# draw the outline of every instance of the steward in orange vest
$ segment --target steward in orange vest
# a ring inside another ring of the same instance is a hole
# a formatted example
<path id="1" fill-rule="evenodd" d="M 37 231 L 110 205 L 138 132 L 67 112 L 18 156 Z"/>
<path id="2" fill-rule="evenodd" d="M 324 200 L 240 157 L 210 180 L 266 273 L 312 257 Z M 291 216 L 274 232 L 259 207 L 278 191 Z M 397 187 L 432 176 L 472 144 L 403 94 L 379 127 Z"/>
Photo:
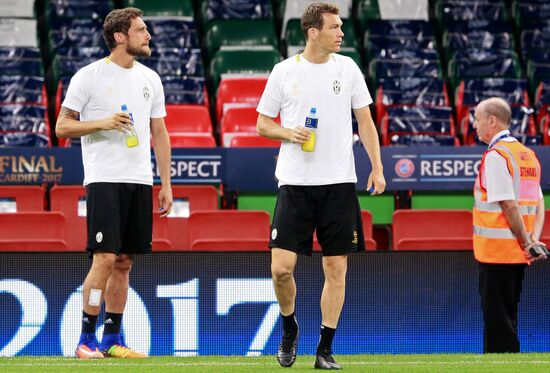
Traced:
<path id="1" fill-rule="evenodd" d="M 474 127 L 480 140 L 488 144 L 488 149 L 483 156 L 474 189 L 475 203 L 473 211 L 473 235 L 474 255 L 479 264 L 479 288 L 484 324 L 484 353 L 519 352 L 520 346 L 517 331 L 518 307 L 526 265 L 538 259 L 547 259 L 544 254 L 534 257 L 528 252 L 534 245 L 543 245 L 539 240 L 544 222 L 544 203 L 540 186 L 541 168 L 535 153 L 512 137 L 509 130 L 511 115 L 511 109 L 505 101 L 499 98 L 490 98 L 479 103 L 475 111 Z"/>

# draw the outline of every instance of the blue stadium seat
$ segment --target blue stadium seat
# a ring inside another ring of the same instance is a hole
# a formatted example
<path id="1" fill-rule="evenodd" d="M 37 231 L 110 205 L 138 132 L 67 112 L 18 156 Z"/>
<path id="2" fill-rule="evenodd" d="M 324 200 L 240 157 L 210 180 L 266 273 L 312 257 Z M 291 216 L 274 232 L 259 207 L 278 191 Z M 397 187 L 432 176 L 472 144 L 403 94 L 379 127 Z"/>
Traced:
<path id="1" fill-rule="evenodd" d="M 392 21 L 379 20 L 370 23 L 364 37 L 364 47 L 367 52 L 367 59 L 378 57 L 386 57 L 390 51 L 395 50 L 411 49 L 422 50 L 435 50 L 435 37 L 433 29 L 430 23 L 426 21 L 404 21 L 400 20 Z"/>
<path id="2" fill-rule="evenodd" d="M 152 51 L 151 56 L 140 60 L 141 63 L 157 72 L 161 76 L 204 76 L 204 69 L 200 49 L 176 48 L 157 48 Z"/>
<path id="3" fill-rule="evenodd" d="M 369 75 L 373 81 L 372 86 L 378 86 L 378 82 L 382 79 L 390 78 L 409 77 L 440 78 L 442 77 L 440 61 L 437 51 L 429 49 L 425 50 L 405 49 L 407 50 L 392 50 L 390 54 L 383 58 L 376 58 L 369 63 Z"/>
<path id="4" fill-rule="evenodd" d="M 272 6 L 270 0 L 206 0 L 202 2 L 202 12 L 205 21 L 210 21 L 214 19 L 261 19 L 272 18 Z"/>
<path id="5" fill-rule="evenodd" d="M 510 24 L 502 21 L 488 20 L 469 20 L 471 21 L 456 22 L 448 25 L 442 36 L 442 45 L 446 53 L 447 60 L 451 58 L 454 52 L 461 50 L 472 49 L 485 49 L 492 50 L 503 49 L 514 50 L 514 44 L 513 30 Z"/>
<path id="6" fill-rule="evenodd" d="M 43 77 L 31 76 L 9 75 L 2 75 L 0 78 L 0 103 L 21 103 L 46 105 L 47 104 Z"/>
<path id="7" fill-rule="evenodd" d="M 181 76 L 162 76 L 161 79 L 163 83 L 165 96 L 166 104 L 192 104 L 207 105 L 207 98 L 205 84 L 205 77 Z"/>
<path id="8" fill-rule="evenodd" d="M 73 19 L 68 19 L 62 18 L 57 24 L 57 28 L 51 29 L 48 36 L 48 53 L 50 58 L 61 49 L 68 49 L 72 48 L 77 49 L 84 47 L 104 46 L 102 31 L 102 20 L 98 19 L 87 18 L 81 19 L 77 18 Z"/>
<path id="9" fill-rule="evenodd" d="M 444 81 L 440 78 L 399 77 L 395 78 L 382 79 L 379 83 L 376 93 L 376 106 L 377 116 L 380 120 L 386 113 L 386 107 L 407 105 L 408 106 L 449 106 L 450 104 Z"/>
<path id="10" fill-rule="evenodd" d="M 451 107 L 413 107 L 404 106 L 400 107 L 393 107 L 387 108 L 387 114 L 382 120 L 380 125 L 381 127 L 382 141 L 384 145 L 405 145 L 409 144 L 444 145 L 457 145 L 457 140 L 455 136 L 455 129 Z"/>
<path id="11" fill-rule="evenodd" d="M 168 18 L 154 17 L 145 17 L 144 20 L 148 26 L 148 29 L 152 37 L 150 44 L 153 51 L 156 47 L 173 48 L 189 48 L 193 49 L 200 48 L 198 32 L 195 23 L 192 18 L 184 17 L 172 17 Z"/>
<path id="12" fill-rule="evenodd" d="M 491 78 L 486 78 L 482 79 L 475 79 L 462 81 L 457 88 L 455 92 L 455 105 L 457 121 L 459 125 L 468 114 L 470 108 L 474 107 L 482 100 L 492 97 L 499 97 L 503 99 L 513 106 L 523 105 L 524 106 L 529 106 L 528 84 L 527 80 L 523 79 Z"/>
<path id="13" fill-rule="evenodd" d="M 10 75 L 43 76 L 43 66 L 39 48 L 9 47 L 0 47 L 0 76 L 5 75 Z"/>
<path id="14" fill-rule="evenodd" d="M 471 50 L 463 50 L 457 51 L 451 59 L 448 65 L 448 74 L 450 78 L 452 90 L 457 87 L 459 81 L 467 79 L 497 77 L 504 78 L 522 78 L 522 70 L 517 56 L 515 52 L 511 50 L 487 50 L 473 49 Z"/>
<path id="15" fill-rule="evenodd" d="M 443 30 L 449 25 L 457 21 L 480 20 L 496 20 L 507 21 L 508 17 L 504 1 L 482 1 L 460 0 L 439 0 L 435 5 L 434 14 L 440 28 Z"/>
<path id="16" fill-rule="evenodd" d="M 8 104 L 4 105 L 0 105 L 0 146 L 30 146 L 45 147 L 49 146 L 49 128 L 46 113 L 46 107 L 35 105 Z"/>
<path id="17" fill-rule="evenodd" d="M 58 1 L 47 1 L 45 12 L 47 24 L 50 29 L 58 29 L 61 24 L 65 23 L 67 19 L 77 18 L 92 19 L 104 19 L 107 14 L 113 9 L 113 3 L 109 0 L 62 0 Z"/>

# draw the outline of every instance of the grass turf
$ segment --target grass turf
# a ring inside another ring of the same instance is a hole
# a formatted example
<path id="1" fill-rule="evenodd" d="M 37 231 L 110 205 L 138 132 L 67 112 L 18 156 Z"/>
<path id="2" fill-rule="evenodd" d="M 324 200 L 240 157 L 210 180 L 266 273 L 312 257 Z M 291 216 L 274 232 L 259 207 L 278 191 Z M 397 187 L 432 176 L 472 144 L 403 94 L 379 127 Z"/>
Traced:
<path id="1" fill-rule="evenodd" d="M 0 358 L 0 372 L 106 372 L 214 372 L 283 372 L 313 371 L 314 356 L 300 356 L 290 370 L 279 367 L 274 356 L 247 357 L 241 356 L 208 356 L 186 357 L 163 356 L 144 359 L 120 359 L 80 360 L 64 357 L 34 357 L 28 356 Z M 550 353 L 543 354 L 490 354 L 486 355 L 466 354 L 399 355 L 335 355 L 336 360 L 342 364 L 345 372 L 461 372 L 495 372 L 499 373 L 516 372 L 526 373 L 550 371 Z"/>

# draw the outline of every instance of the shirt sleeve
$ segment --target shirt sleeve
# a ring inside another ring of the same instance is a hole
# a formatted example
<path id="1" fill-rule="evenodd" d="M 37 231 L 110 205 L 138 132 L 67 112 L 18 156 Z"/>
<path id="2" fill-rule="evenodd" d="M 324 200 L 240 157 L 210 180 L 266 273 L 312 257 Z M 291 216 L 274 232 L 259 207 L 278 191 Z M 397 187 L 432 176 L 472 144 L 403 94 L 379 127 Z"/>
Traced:
<path id="1" fill-rule="evenodd" d="M 283 102 L 283 93 L 281 71 L 279 65 L 275 65 L 269 77 L 265 88 L 256 110 L 260 113 L 269 117 L 274 118 L 278 116 Z"/>
<path id="2" fill-rule="evenodd" d="M 151 113 L 150 118 L 161 118 L 166 117 L 165 102 L 165 97 L 162 82 L 159 76 L 157 75 L 154 80 L 155 84 L 154 90 L 155 94 L 151 109 Z"/>
<path id="3" fill-rule="evenodd" d="M 363 75 L 360 69 L 354 61 L 350 58 L 351 62 L 350 65 L 352 69 L 353 82 L 352 89 L 352 98 L 351 103 L 352 109 L 359 109 L 364 107 L 373 103 L 373 101 L 367 86 Z"/>
<path id="4" fill-rule="evenodd" d="M 484 165 L 485 169 L 484 175 L 486 180 L 487 198 L 489 203 L 507 200 L 515 200 L 515 195 L 513 187 L 513 179 L 508 169 L 506 159 L 500 155 L 497 151 L 490 151 L 486 156 Z"/>
<path id="5" fill-rule="evenodd" d="M 81 69 L 71 78 L 68 89 L 63 102 L 62 106 L 75 111 L 82 113 L 82 111 L 88 102 L 90 95 L 90 80 L 92 79 L 87 79 L 85 72 L 86 70 Z"/>

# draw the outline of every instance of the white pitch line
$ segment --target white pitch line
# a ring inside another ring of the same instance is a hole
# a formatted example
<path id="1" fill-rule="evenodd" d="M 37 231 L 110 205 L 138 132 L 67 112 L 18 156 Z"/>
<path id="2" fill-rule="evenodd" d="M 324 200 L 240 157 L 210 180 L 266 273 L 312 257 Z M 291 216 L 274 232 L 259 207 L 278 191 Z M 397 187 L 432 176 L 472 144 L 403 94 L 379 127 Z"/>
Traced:
<path id="1" fill-rule="evenodd" d="M 149 363 L 109 363 L 89 362 L 73 363 L 51 362 L 47 364 L 41 363 L 16 363 L 10 364 L 0 363 L 0 366 L 67 366 L 75 367 L 100 366 L 106 367 L 113 366 L 133 366 L 150 367 L 191 366 L 266 366 L 262 363 L 246 362 L 206 362 L 202 363 L 198 362 Z M 527 360 L 513 361 L 486 361 L 481 360 L 477 361 L 451 361 L 447 362 L 441 361 L 402 361 L 398 362 L 386 361 L 356 361 L 350 362 L 342 361 L 343 365 L 373 366 L 392 365 L 396 366 L 401 365 L 421 365 L 425 364 L 442 366 L 447 365 L 482 365 L 486 364 L 495 365 L 550 365 L 550 361 L 545 361 L 535 360 L 531 361 Z M 305 366 L 310 366 L 311 362 L 298 362 L 294 365 Z"/>

